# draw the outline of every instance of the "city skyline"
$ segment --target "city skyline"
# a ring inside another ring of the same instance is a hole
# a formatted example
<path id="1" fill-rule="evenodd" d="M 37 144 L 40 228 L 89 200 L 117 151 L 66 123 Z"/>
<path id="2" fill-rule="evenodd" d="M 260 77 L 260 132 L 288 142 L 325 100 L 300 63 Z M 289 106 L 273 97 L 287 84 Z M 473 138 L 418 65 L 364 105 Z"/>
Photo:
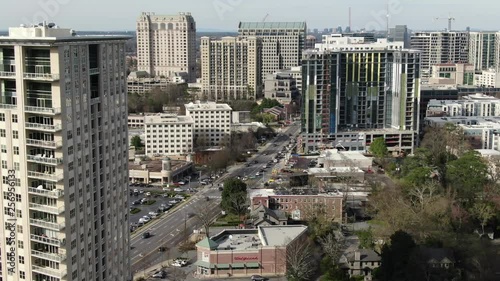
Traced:
<path id="1" fill-rule="evenodd" d="M 453 29 L 462 30 L 469 26 L 473 29 L 482 30 L 497 30 L 495 12 L 496 8 L 500 8 L 500 4 L 485 0 L 477 0 L 474 6 L 464 0 L 437 0 L 432 2 L 409 0 L 359 0 L 349 3 L 338 3 L 315 0 L 308 1 L 288 0 L 285 4 L 281 1 L 266 2 L 262 0 L 249 1 L 235 0 L 212 0 L 208 1 L 190 0 L 179 2 L 173 7 L 160 0 L 153 0 L 146 2 L 135 2 L 125 5 L 115 0 L 110 0 L 105 2 L 94 0 L 85 1 L 65 0 L 37 1 L 35 6 L 31 0 L 20 0 L 17 5 L 9 5 L 0 11 L 0 29 L 4 30 L 10 27 L 40 22 L 45 20 L 78 30 L 101 31 L 111 30 L 116 31 L 135 30 L 135 20 L 141 12 L 154 12 L 158 14 L 176 14 L 180 12 L 192 12 L 200 31 L 236 31 L 240 21 L 251 21 L 260 22 L 264 20 L 271 22 L 288 21 L 306 21 L 310 29 L 334 28 L 339 26 L 345 27 L 349 24 L 348 13 L 351 6 L 352 29 L 386 30 L 386 14 L 389 10 L 390 18 L 389 25 L 405 24 L 414 30 L 441 30 L 447 27 L 447 20 L 433 20 L 437 17 L 444 18 L 450 15 L 456 19 L 453 23 Z M 85 15 L 94 15 L 90 19 Z"/>

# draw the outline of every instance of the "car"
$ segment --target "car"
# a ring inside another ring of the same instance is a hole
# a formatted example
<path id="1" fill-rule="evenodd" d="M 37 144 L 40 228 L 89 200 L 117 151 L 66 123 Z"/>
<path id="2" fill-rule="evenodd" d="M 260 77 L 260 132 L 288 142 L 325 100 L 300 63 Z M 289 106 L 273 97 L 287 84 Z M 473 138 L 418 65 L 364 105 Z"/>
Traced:
<path id="1" fill-rule="evenodd" d="M 156 218 L 158 215 L 158 213 L 154 212 L 149 212 L 149 214 L 151 217 L 152 218 Z"/>
<path id="2" fill-rule="evenodd" d="M 161 270 L 156 272 L 152 275 L 152 278 L 160 278 L 162 279 L 166 277 L 167 273 L 165 271 Z"/>
<path id="3" fill-rule="evenodd" d="M 172 204 L 177 204 L 178 203 L 177 200 L 170 200 L 169 203 Z"/>
<path id="4" fill-rule="evenodd" d="M 178 182 L 179 185 L 185 185 L 185 182 L 183 181 Z"/>
<path id="5" fill-rule="evenodd" d="M 177 192 L 181 192 L 184 191 L 180 188 L 175 188 L 174 191 Z"/>
<path id="6" fill-rule="evenodd" d="M 183 267 L 187 265 L 187 261 L 183 259 L 176 259 L 172 264 L 172 266 L 179 267 Z"/>
<path id="7" fill-rule="evenodd" d="M 143 216 L 143 218 L 142 218 L 144 222 L 148 222 L 152 219 L 148 216 Z"/>
<path id="8" fill-rule="evenodd" d="M 182 195 L 179 194 L 174 197 L 176 199 L 183 200 L 186 198 Z"/>
<path id="9" fill-rule="evenodd" d="M 195 214 L 193 213 L 188 213 L 187 216 L 189 218 L 191 218 L 195 216 Z"/>
<path id="10" fill-rule="evenodd" d="M 252 275 L 251 278 L 252 281 L 263 281 L 268 280 L 268 279 L 260 275 Z"/>
<path id="11" fill-rule="evenodd" d="M 139 193 L 139 190 L 138 189 L 134 189 L 133 192 L 135 193 Z"/>
<path id="12" fill-rule="evenodd" d="M 150 232 L 144 232 L 142 235 L 143 239 L 147 239 L 147 238 L 151 237 L 151 236 Z"/>
<path id="13" fill-rule="evenodd" d="M 145 196 L 151 196 L 151 192 L 147 192 L 146 194 L 145 192 Z"/>
<path id="14" fill-rule="evenodd" d="M 260 176 L 260 173 L 258 172 L 254 175 L 259 176 Z"/>
<path id="15" fill-rule="evenodd" d="M 142 194 L 144 193 L 144 190 L 140 189 L 142 190 L 139 190 L 139 193 Z"/>
<path id="16" fill-rule="evenodd" d="M 201 181 L 200 184 L 202 185 L 206 185 L 209 183 L 205 181 Z"/>
<path id="17" fill-rule="evenodd" d="M 159 247 L 158 250 L 160 252 L 165 252 L 166 251 L 166 247 Z"/>

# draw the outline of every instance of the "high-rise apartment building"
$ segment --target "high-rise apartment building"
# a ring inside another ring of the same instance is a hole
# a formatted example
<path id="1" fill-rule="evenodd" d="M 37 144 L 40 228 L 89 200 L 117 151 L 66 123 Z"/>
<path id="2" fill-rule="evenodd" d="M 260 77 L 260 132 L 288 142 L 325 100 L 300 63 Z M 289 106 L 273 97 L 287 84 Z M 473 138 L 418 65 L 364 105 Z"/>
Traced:
<path id="1" fill-rule="evenodd" d="M 469 63 L 473 65 L 475 70 L 486 70 L 495 67 L 495 64 L 498 59 L 499 58 L 495 58 L 495 54 L 496 32 L 470 32 L 469 35 L 468 59 Z"/>
<path id="2" fill-rule="evenodd" d="M 153 13 L 142 13 L 137 20 L 137 48 L 138 70 L 147 72 L 152 76 L 163 76 L 167 77 L 176 76 L 180 73 L 187 73 L 188 78 L 188 82 L 196 82 L 196 24 L 194 19 L 190 13 L 180 13 L 177 15 L 157 15 Z"/>
<path id="3" fill-rule="evenodd" d="M 239 38 L 256 37 L 262 39 L 262 70 L 261 79 L 264 80 L 266 75 L 285 69 L 301 65 L 302 52 L 305 46 L 306 35 L 307 27 L 305 22 L 240 22 L 238 28 Z"/>
<path id="4" fill-rule="evenodd" d="M 388 43 L 384 44 L 380 41 L 371 44 L 359 43 L 332 49 L 305 51 L 303 65 L 302 138 L 300 142 L 302 150 L 309 151 L 328 146 L 353 150 L 366 150 L 374 138 L 384 137 L 390 151 L 413 151 L 418 130 L 418 106 L 420 78 L 419 73 L 420 55 L 418 51 L 390 47 L 397 43 Z"/>
<path id="5" fill-rule="evenodd" d="M 0 37 L 0 57 L 2 62 L 0 74 L 0 152 L 3 198 L 0 202 L 2 211 L 0 215 L 1 233 L 1 281 L 17 280 L 56 281 L 68 280 L 130 280 L 128 205 L 128 172 L 127 107 L 125 41 L 131 38 L 120 36 L 78 36 L 71 30 L 44 24 L 40 26 L 9 28 L 9 37 Z"/>
<path id="6" fill-rule="evenodd" d="M 255 100 L 260 94 L 262 86 L 261 69 L 261 61 L 262 47 L 261 40 L 255 37 L 249 37 L 244 39 L 235 37 L 224 37 L 219 40 L 214 40 L 208 37 L 201 37 L 202 91 L 210 100 L 223 101 L 245 99 L 251 99 Z"/>
<path id="7" fill-rule="evenodd" d="M 411 37 L 411 49 L 415 49 L 421 51 L 421 77 L 425 79 L 431 77 L 432 67 L 433 65 L 445 63 L 467 63 L 469 54 L 469 34 L 466 32 L 457 32 L 439 31 L 437 32 L 415 32 Z"/>
<path id="8" fill-rule="evenodd" d="M 221 104 L 213 102 L 202 102 L 198 101 L 194 103 L 185 104 L 186 112 L 186 116 L 191 117 L 194 121 L 193 135 L 194 137 L 194 145 L 199 148 L 201 147 L 216 146 L 224 146 L 226 145 L 231 132 L 231 126 L 232 108 L 227 104 Z"/>

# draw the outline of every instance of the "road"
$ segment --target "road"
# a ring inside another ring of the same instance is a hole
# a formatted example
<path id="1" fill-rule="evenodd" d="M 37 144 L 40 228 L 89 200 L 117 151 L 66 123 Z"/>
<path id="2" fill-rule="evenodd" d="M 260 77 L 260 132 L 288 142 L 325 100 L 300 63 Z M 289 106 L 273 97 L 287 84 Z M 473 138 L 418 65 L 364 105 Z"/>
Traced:
<path id="1" fill-rule="evenodd" d="M 219 183 L 223 182 L 226 178 L 231 177 L 254 175 L 261 170 L 264 165 L 274 158 L 275 154 L 285 146 L 290 138 L 287 134 L 297 135 L 300 128 L 298 125 L 292 125 L 281 135 L 267 143 L 263 151 L 255 154 L 249 161 L 255 161 L 259 162 L 248 167 L 241 164 L 229 168 L 226 174 L 213 183 L 213 188 L 207 186 L 170 213 L 142 227 L 134 232 L 131 237 L 131 249 L 130 253 L 132 268 L 132 272 L 137 272 L 151 266 L 173 257 L 168 257 L 168 252 L 159 252 L 157 247 L 165 247 L 168 249 L 173 249 L 184 239 L 196 229 L 201 229 L 201 224 L 195 216 L 188 219 L 187 214 L 196 213 L 196 204 L 203 201 L 210 214 L 212 214 L 214 219 L 219 215 L 221 211 L 219 207 L 220 199 L 220 192 L 217 187 Z M 262 185 L 271 175 L 272 168 L 269 168 L 257 185 Z M 142 233 L 149 231 L 152 236 L 146 239 L 142 238 Z M 210 199 L 207 203 L 206 199 L 207 195 Z"/>

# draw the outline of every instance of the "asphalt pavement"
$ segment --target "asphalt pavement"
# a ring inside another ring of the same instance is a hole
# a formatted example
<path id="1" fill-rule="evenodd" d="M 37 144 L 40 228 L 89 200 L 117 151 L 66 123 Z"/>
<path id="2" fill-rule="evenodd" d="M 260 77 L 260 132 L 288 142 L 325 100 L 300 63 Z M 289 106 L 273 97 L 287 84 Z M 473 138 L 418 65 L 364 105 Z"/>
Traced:
<path id="1" fill-rule="evenodd" d="M 275 158 L 277 152 L 281 150 L 288 142 L 289 138 L 288 134 L 296 135 L 301 127 L 296 125 L 292 125 L 285 130 L 281 135 L 274 139 L 269 141 L 262 150 L 254 155 L 249 161 L 257 161 L 258 163 L 247 167 L 243 164 L 239 164 L 228 168 L 228 172 L 218 179 L 213 184 L 213 188 L 206 186 L 202 188 L 188 200 L 179 204 L 168 214 L 160 218 L 156 219 L 137 230 L 131 236 L 131 247 L 130 256 L 133 273 L 139 272 L 144 269 L 159 264 L 165 260 L 169 259 L 164 252 L 159 252 L 157 248 L 164 247 L 170 249 L 174 248 L 196 229 L 201 229 L 201 224 L 196 217 L 188 217 L 187 214 L 196 213 L 200 203 L 204 201 L 204 206 L 209 214 L 212 214 L 214 219 L 221 213 L 219 205 L 221 192 L 217 188 L 218 184 L 222 182 L 229 177 L 245 176 L 254 175 L 262 169 L 262 166 Z M 271 177 L 272 173 L 272 167 L 267 169 L 260 181 L 256 183 L 259 187 Z M 142 238 L 142 233 L 149 231 L 152 236 L 146 239 Z M 206 197 L 212 198 L 206 202 Z"/>

